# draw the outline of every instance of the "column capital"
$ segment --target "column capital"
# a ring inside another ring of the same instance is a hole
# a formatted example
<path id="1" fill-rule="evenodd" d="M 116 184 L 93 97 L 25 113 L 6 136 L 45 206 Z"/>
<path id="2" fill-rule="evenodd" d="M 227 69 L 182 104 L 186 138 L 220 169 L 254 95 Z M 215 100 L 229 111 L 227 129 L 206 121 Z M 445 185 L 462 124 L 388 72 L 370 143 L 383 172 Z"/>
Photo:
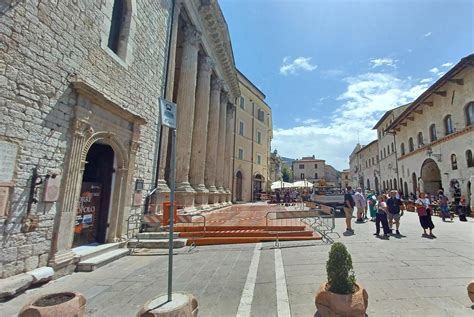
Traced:
<path id="1" fill-rule="evenodd" d="M 213 61 L 212 60 L 209 56 L 205 56 L 203 55 L 199 57 L 199 66 L 198 64 L 199 71 L 201 71 L 210 72 L 212 69 L 214 65 Z"/>
<path id="2" fill-rule="evenodd" d="M 229 100 L 229 95 L 227 91 L 223 90 L 224 91 L 221 91 L 220 99 L 221 103 L 222 104 L 226 106 Z"/>
<path id="3" fill-rule="evenodd" d="M 199 31 L 193 26 L 189 24 L 184 27 L 184 42 L 191 45 L 196 46 L 198 46 L 200 42 L 201 36 L 201 32 Z"/>
<path id="4" fill-rule="evenodd" d="M 222 90 L 224 83 L 225 82 L 221 79 L 217 77 L 213 77 L 211 80 L 211 91 L 215 90 L 219 91 Z"/>

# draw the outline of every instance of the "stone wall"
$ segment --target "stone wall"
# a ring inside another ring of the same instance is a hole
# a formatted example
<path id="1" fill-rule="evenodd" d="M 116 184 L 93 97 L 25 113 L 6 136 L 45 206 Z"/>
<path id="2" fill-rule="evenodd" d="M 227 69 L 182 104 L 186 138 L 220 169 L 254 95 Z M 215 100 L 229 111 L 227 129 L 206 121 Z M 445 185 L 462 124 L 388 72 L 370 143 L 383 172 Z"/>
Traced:
<path id="1" fill-rule="evenodd" d="M 21 229 L 28 209 L 29 187 L 33 168 L 37 168 L 39 175 L 63 173 L 71 138 L 70 128 L 78 98 L 77 94 L 71 87 L 71 81 L 78 80 L 88 83 L 117 105 L 148 120 L 142 127 L 131 187 L 137 177 L 145 180 L 145 190 L 150 187 L 155 152 L 156 124 L 158 114 L 157 101 L 161 95 L 162 87 L 168 17 L 172 1 L 127 0 L 127 6 L 131 12 L 126 57 L 117 57 L 104 43 L 110 24 L 113 0 L 62 0 L 40 1 L 28 0 L 24 1 L 13 1 L 0 12 L 0 117 L 0 140 L 13 143 L 18 146 L 11 193 L 7 208 L 8 215 L 0 220 L 2 262 L 0 268 L 2 278 L 46 265 L 51 251 L 51 242 L 59 211 L 59 203 L 42 203 L 42 184 L 35 195 L 40 202 L 32 204 L 30 213 L 38 221 L 36 229 L 24 234 Z"/>

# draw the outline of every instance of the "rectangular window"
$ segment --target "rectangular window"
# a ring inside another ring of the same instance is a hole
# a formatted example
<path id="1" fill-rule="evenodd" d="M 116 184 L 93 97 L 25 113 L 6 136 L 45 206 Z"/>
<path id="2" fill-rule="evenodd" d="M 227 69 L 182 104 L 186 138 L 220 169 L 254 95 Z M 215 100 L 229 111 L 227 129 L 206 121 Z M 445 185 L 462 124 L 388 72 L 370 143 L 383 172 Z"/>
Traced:
<path id="1" fill-rule="evenodd" d="M 315 173 L 315 179 L 318 179 L 318 173 Z"/>
<path id="2" fill-rule="evenodd" d="M 314 164 L 314 168 L 318 169 L 316 168 L 318 168 L 318 164 Z"/>
<path id="3" fill-rule="evenodd" d="M 245 100 L 243 96 L 241 96 L 240 99 L 240 107 L 241 109 L 245 109 Z"/>
<path id="4" fill-rule="evenodd" d="M 260 144 L 261 144 L 261 132 L 259 131 L 257 131 L 257 143 Z"/>
<path id="5" fill-rule="evenodd" d="M 258 120 L 262 122 L 264 122 L 264 114 L 265 114 L 263 110 L 259 109 L 258 110 Z"/>
<path id="6" fill-rule="evenodd" d="M 239 160 L 243 160 L 244 154 L 244 153 L 243 149 L 239 148 L 238 153 L 238 158 Z"/>
<path id="7" fill-rule="evenodd" d="M 304 164 L 299 164 L 299 169 L 304 169 Z"/>
<path id="8" fill-rule="evenodd" d="M 261 155 L 257 155 L 257 164 L 259 164 L 260 166 L 261 162 Z"/>
<path id="9" fill-rule="evenodd" d="M 305 174 L 303 173 L 300 174 L 300 179 L 303 180 L 305 179 Z"/>
<path id="10" fill-rule="evenodd" d="M 239 125 L 239 135 L 243 136 L 244 134 L 244 122 L 240 122 Z"/>

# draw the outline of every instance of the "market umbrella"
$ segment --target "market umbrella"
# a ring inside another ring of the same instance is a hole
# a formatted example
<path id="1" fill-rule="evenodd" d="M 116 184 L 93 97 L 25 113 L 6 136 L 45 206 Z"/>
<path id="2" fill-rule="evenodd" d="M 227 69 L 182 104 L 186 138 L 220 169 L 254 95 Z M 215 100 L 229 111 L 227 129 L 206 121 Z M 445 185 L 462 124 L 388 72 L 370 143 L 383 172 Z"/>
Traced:
<path id="1" fill-rule="evenodd" d="M 284 188 L 292 188 L 293 186 L 293 184 L 291 183 L 281 181 L 277 181 L 272 183 L 271 188 L 273 190 Z"/>

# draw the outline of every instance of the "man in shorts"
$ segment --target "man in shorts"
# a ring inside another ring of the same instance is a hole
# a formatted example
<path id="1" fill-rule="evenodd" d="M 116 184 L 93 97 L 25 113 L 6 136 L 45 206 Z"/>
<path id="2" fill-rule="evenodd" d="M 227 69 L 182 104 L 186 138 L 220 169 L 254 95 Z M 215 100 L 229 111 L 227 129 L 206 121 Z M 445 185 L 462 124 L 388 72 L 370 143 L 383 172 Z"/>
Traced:
<path id="1" fill-rule="evenodd" d="M 399 228 L 400 224 L 401 208 L 405 209 L 405 206 L 401 199 L 396 197 L 397 192 L 395 190 L 391 190 L 393 191 L 390 191 L 390 198 L 386 201 L 388 213 L 387 214 L 388 219 L 389 223 L 390 231 L 392 231 L 393 223 L 394 222 L 395 222 L 396 228 L 396 234 L 400 236 Z"/>
<path id="2" fill-rule="evenodd" d="M 364 215 L 366 211 L 366 209 L 367 203 L 360 187 L 358 187 L 354 196 L 355 205 L 357 209 L 357 218 L 356 222 L 361 223 L 365 222 L 364 221 Z"/>
<path id="3" fill-rule="evenodd" d="M 355 204 L 354 200 L 352 196 L 352 189 L 349 185 L 344 196 L 344 207 L 343 207 L 345 215 L 346 223 L 346 231 L 351 232 L 353 233 L 354 231 L 351 226 L 351 222 L 354 208 Z"/>

